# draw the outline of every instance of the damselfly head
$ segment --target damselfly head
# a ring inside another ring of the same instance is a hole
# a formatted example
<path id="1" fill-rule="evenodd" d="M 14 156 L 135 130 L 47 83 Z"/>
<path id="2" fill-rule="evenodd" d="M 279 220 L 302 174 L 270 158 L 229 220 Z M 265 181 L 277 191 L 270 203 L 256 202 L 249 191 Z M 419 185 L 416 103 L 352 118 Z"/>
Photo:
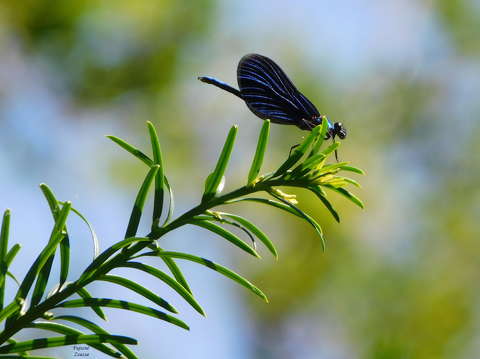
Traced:
<path id="1" fill-rule="evenodd" d="M 335 122 L 334 125 L 333 131 L 334 133 L 334 137 L 335 135 L 338 136 L 341 140 L 345 139 L 347 135 L 347 131 L 346 128 L 344 128 L 341 122 Z"/>
<path id="2" fill-rule="evenodd" d="M 341 122 L 335 122 L 332 127 L 330 125 L 326 134 L 325 139 L 328 139 L 337 137 L 341 139 L 341 140 L 345 139 L 347 135 L 347 131 L 345 127 L 344 128 Z"/>

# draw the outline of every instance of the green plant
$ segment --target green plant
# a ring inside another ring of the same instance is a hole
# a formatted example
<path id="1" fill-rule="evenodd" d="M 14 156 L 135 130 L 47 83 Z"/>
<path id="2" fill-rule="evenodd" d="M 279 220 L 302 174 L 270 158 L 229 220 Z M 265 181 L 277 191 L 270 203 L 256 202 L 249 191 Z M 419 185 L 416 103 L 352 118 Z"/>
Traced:
<path id="1" fill-rule="evenodd" d="M 328 199 L 325 190 L 331 190 L 339 193 L 363 208 L 362 202 L 344 187 L 349 184 L 358 185 L 354 180 L 337 175 L 342 170 L 361 174 L 362 171 L 345 163 L 326 164 L 326 160 L 339 145 L 334 143 L 322 150 L 327 127 L 325 122 L 314 129 L 280 167 L 274 172 L 259 176 L 268 140 L 270 122 L 266 121 L 262 129 L 246 185 L 225 194 L 221 194 L 225 180 L 224 174 L 232 151 L 237 130 L 236 125 L 231 128 L 215 168 L 205 181 L 205 190 L 199 204 L 173 220 L 173 193 L 165 173 L 160 145 L 155 128 L 151 123 L 147 123 L 153 154 L 151 158 L 135 147 L 114 136 L 108 137 L 148 166 L 149 170 L 137 194 L 124 239 L 99 254 L 96 236 L 86 218 L 68 202 L 59 201 L 45 183 L 40 187 L 49 205 L 54 221 L 54 225 L 48 242 L 23 279 L 12 302 L 3 306 L 6 276 L 16 278 L 9 272 L 9 267 L 21 247 L 17 243 L 8 251 L 10 216 L 9 210 L 4 213 L 0 237 L 0 319 L 5 322 L 4 330 L 0 334 L 0 354 L 6 354 L 10 358 L 40 358 L 27 353 L 34 349 L 85 343 L 102 352 L 113 357 L 137 358 L 126 344 L 137 344 L 135 339 L 108 333 L 98 325 L 79 316 L 71 315 L 55 315 L 55 308 L 67 308 L 90 307 L 102 320 L 106 318 L 101 307 L 117 308 L 149 315 L 186 329 L 187 325 L 175 316 L 153 308 L 121 300 L 93 297 L 85 288 L 94 281 L 104 281 L 113 283 L 137 293 L 169 312 L 178 313 L 174 307 L 156 294 L 129 279 L 108 274 L 115 268 L 126 267 L 135 269 L 157 278 L 172 288 L 198 312 L 203 315 L 204 311 L 195 298 L 177 263 L 178 259 L 191 261 L 212 269 L 245 287 L 266 301 L 267 297 L 261 290 L 244 278 L 229 269 L 207 259 L 190 254 L 163 250 L 157 241 L 170 231 L 187 224 L 192 224 L 206 229 L 222 237 L 248 254 L 259 257 L 255 245 L 251 245 L 223 226 L 230 225 L 240 228 L 254 242 L 255 237 L 277 258 L 277 252 L 273 243 L 265 233 L 247 219 L 234 214 L 213 210 L 219 206 L 244 201 L 265 204 L 285 211 L 306 221 L 316 230 L 324 246 L 325 240 L 321 227 L 311 216 L 303 212 L 296 204 L 295 196 L 280 191 L 277 187 L 296 187 L 308 189 L 323 203 L 338 222 L 339 216 Z M 69 235 L 66 222 L 72 212 L 84 220 L 91 230 L 96 255 L 91 263 L 76 281 L 67 281 L 69 269 Z M 136 235 L 149 190 L 153 183 L 154 189 L 151 233 L 142 237 Z M 16 342 L 13 336 L 24 328 L 37 328 L 61 334 L 55 337 Z M 47 294 L 46 290 L 56 250 L 60 253 L 59 283 Z M 171 275 L 140 261 L 145 256 L 159 257 L 169 268 Z M 274 199 L 251 196 L 263 191 Z M 80 298 L 72 299 L 76 294 Z"/>

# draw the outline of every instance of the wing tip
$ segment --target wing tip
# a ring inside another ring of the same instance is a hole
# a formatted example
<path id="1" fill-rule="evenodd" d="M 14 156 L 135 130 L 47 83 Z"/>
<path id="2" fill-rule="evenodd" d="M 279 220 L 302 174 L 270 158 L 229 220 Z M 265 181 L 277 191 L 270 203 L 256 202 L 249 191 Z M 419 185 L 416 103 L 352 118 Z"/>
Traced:
<path id="1" fill-rule="evenodd" d="M 239 65 L 247 60 L 252 58 L 256 58 L 265 59 L 265 58 L 269 59 L 269 58 L 263 55 L 256 53 L 248 53 L 241 58 L 239 62 Z"/>

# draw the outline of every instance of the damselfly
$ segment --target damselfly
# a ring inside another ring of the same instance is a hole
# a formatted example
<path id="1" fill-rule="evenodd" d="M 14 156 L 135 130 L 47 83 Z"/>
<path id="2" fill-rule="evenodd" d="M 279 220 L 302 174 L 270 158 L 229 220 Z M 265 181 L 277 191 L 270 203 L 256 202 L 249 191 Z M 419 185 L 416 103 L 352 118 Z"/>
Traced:
<path id="1" fill-rule="evenodd" d="M 249 109 L 257 116 L 262 119 L 268 119 L 274 123 L 297 126 L 301 129 L 310 131 L 324 120 L 328 121 L 328 128 L 326 139 L 330 138 L 334 140 L 337 135 L 341 139 L 346 138 L 347 132 L 340 122 L 331 123 L 325 115 L 321 115 L 315 106 L 298 90 L 280 67 L 270 58 L 257 54 L 248 54 L 243 57 L 238 64 L 237 75 L 239 90 L 212 77 L 198 77 L 200 81 L 211 84 L 231 93 L 245 101 Z"/>

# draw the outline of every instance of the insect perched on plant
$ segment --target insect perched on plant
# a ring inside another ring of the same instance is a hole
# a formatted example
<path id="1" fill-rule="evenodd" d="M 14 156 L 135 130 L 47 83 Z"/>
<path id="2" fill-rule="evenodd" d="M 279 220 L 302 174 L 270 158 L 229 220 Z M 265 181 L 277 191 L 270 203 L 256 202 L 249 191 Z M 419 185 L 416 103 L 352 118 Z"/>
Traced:
<path id="1" fill-rule="evenodd" d="M 240 60 L 237 70 L 237 78 L 240 91 L 225 83 L 211 77 L 198 77 L 200 81 L 216 86 L 235 95 L 244 100 L 250 110 L 261 119 L 268 119 L 274 123 L 297 126 L 301 129 L 310 131 L 324 120 L 328 121 L 328 131 L 325 139 L 331 138 L 334 140 L 337 135 L 341 139 L 346 138 L 347 132 L 340 122 L 336 122 L 332 125 L 325 115 L 321 115 L 315 106 L 297 89 L 279 66 L 270 58 L 257 54 L 247 54 Z"/>

